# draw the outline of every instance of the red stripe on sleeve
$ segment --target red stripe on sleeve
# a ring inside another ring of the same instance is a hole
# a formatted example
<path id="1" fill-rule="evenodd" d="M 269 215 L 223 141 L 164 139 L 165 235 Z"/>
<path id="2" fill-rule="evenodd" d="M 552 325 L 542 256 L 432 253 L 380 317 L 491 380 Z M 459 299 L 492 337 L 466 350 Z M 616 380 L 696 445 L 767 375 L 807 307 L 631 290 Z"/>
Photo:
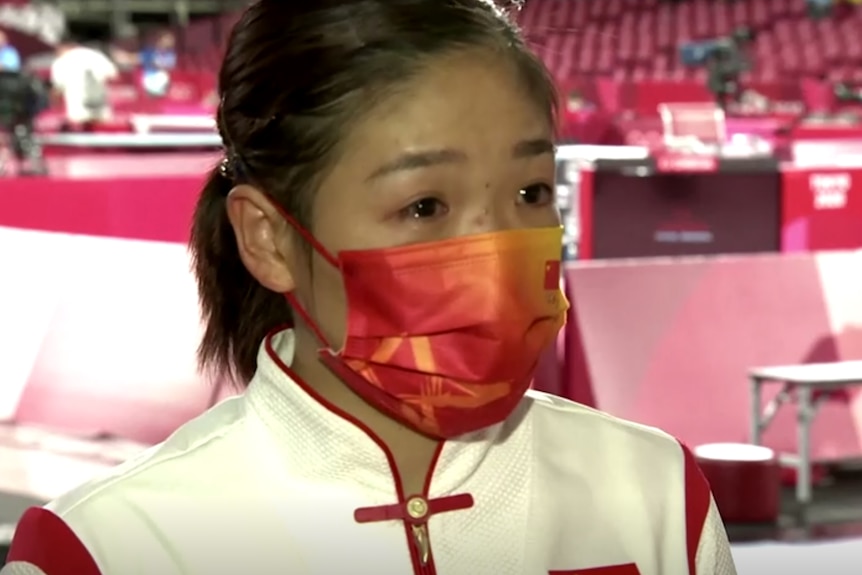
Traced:
<path id="1" fill-rule="evenodd" d="M 700 469 L 691 451 L 684 444 L 680 443 L 684 457 L 684 477 L 687 555 L 689 570 L 689 575 L 697 575 L 696 556 L 711 502 L 711 492 L 707 481 Z"/>
<path id="2" fill-rule="evenodd" d="M 51 511 L 41 508 L 30 508 L 24 514 L 16 527 L 15 534 L 7 558 L 7 562 L 22 562 L 34 565 L 47 575 L 100 575 L 100 571 L 95 561 L 79 538 L 63 520 Z"/>

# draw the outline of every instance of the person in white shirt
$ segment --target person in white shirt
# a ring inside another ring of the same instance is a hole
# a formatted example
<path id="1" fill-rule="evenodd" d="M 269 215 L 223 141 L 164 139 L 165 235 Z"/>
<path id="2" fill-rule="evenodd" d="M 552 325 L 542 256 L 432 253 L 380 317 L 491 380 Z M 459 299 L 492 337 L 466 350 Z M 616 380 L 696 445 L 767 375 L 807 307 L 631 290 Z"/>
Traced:
<path id="1" fill-rule="evenodd" d="M 380 575 L 547 575 L 551 574 L 734 575 L 726 534 L 705 481 L 686 447 L 659 430 L 633 424 L 559 398 L 528 390 L 541 351 L 554 342 L 568 308 L 559 286 L 561 231 L 554 195 L 554 132 L 557 95 L 548 71 L 530 52 L 502 11 L 485 0 L 307 0 L 260 0 L 247 9 L 233 31 L 220 72 L 219 128 L 226 147 L 224 161 L 213 170 L 196 206 L 191 245 L 206 328 L 200 350 L 202 365 L 214 374 L 232 376 L 245 391 L 183 426 L 169 440 L 40 509 L 29 510 L 19 525 L 2 575 L 283 575 L 375 574 Z"/>
<path id="2" fill-rule="evenodd" d="M 102 51 L 85 46 L 66 42 L 57 49 L 57 56 L 51 66 L 50 77 L 53 88 L 63 99 L 65 103 L 67 121 L 73 125 L 85 125 L 108 120 L 112 114 L 108 97 L 107 83 L 118 76 L 118 68 Z"/>

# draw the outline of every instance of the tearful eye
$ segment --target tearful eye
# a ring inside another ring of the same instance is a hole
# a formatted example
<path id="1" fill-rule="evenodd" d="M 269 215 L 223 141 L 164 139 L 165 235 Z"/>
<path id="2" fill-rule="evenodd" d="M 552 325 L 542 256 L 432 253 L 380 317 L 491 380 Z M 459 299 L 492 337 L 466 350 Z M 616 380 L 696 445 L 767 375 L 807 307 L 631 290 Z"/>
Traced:
<path id="1" fill-rule="evenodd" d="M 518 193 L 519 195 L 518 202 L 522 204 L 535 205 L 543 206 L 554 201 L 554 193 L 550 186 L 543 184 L 534 184 L 523 188 Z"/>
<path id="2" fill-rule="evenodd" d="M 445 214 L 448 210 L 447 206 L 439 200 L 435 198 L 427 197 L 429 198 L 423 198 L 413 203 L 401 210 L 401 214 L 404 218 L 417 220 L 422 219 L 426 219 L 438 217 Z"/>

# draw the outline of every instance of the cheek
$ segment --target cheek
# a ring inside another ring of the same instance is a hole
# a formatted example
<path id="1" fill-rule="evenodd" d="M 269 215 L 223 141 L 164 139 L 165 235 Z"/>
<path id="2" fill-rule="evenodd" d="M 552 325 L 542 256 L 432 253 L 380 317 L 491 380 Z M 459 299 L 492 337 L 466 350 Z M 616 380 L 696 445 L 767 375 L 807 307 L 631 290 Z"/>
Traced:
<path id="1" fill-rule="evenodd" d="M 347 312 L 346 299 L 343 282 L 340 273 L 322 258 L 316 257 L 307 283 L 308 299 L 311 303 L 309 312 L 331 346 L 336 349 L 340 348 L 345 336 Z"/>
<path id="2" fill-rule="evenodd" d="M 551 205 L 550 205 L 545 216 L 547 223 L 543 225 L 550 227 L 562 225 L 562 219 L 559 207 L 556 201 Z"/>
<path id="3" fill-rule="evenodd" d="M 561 225 L 561 217 L 558 207 L 555 202 L 541 208 L 531 208 L 522 209 L 518 212 L 521 219 L 520 227 L 529 228 L 536 228 L 553 227 Z"/>

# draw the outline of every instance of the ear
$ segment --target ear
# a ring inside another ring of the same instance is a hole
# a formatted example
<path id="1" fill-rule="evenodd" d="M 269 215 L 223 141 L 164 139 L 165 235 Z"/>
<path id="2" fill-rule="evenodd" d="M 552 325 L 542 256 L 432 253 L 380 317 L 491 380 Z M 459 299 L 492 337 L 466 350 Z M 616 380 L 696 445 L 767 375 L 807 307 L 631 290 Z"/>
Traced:
<path id="1" fill-rule="evenodd" d="M 254 187 L 247 185 L 241 185 L 234 188 L 227 197 L 227 213 L 235 234 L 241 260 L 253 277 L 263 286 L 277 293 L 286 293 L 295 290 L 295 281 L 292 271 L 295 260 L 292 256 L 292 244 L 288 236 L 287 224 L 266 195 Z"/>

